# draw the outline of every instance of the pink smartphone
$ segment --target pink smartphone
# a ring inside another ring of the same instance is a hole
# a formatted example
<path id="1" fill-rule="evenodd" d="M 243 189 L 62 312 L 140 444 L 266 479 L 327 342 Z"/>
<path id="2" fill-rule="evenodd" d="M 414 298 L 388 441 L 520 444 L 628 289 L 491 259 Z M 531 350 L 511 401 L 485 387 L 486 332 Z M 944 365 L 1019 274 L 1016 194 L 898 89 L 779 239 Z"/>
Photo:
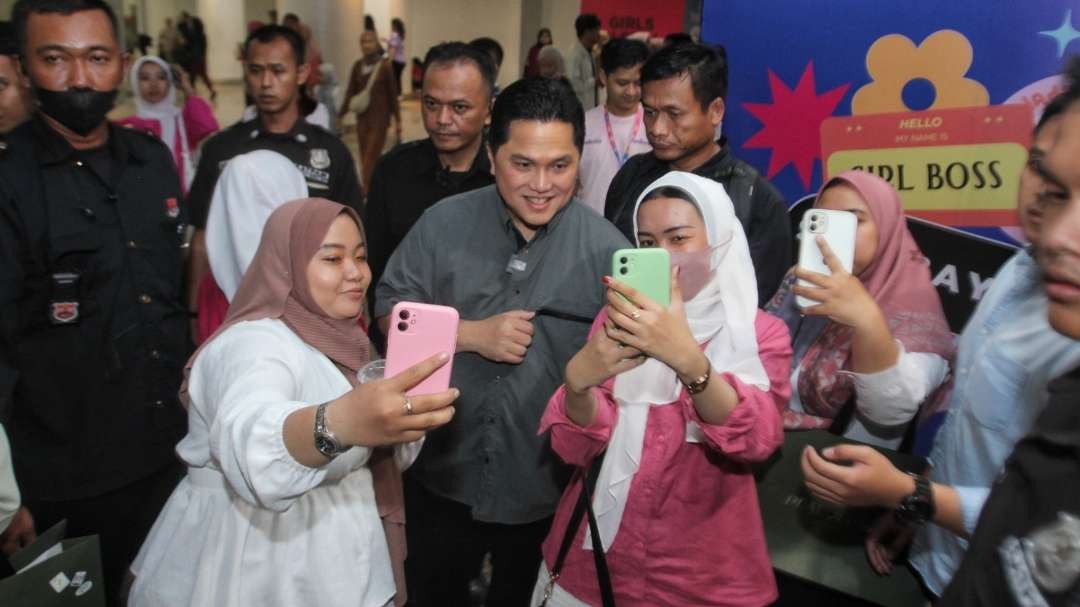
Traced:
<path id="1" fill-rule="evenodd" d="M 385 368 L 385 377 L 392 377 L 432 356 L 447 351 L 452 357 L 455 352 L 459 321 L 458 312 L 452 307 L 410 302 L 400 302 L 393 307 L 388 328 L 388 341 Z M 409 396 L 435 393 L 447 390 L 450 386 L 453 358 L 407 392 Z"/>

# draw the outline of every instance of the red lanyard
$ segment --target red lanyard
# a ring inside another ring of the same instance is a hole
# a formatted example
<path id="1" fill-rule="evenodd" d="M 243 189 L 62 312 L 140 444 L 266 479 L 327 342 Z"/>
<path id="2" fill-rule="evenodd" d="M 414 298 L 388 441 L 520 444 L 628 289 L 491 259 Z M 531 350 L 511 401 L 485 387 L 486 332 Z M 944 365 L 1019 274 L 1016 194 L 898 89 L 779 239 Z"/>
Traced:
<path id="1" fill-rule="evenodd" d="M 607 109 L 603 107 L 603 114 L 610 146 L 616 158 L 616 160 L 620 168 L 628 160 L 630 148 L 639 132 L 642 121 L 643 110 L 640 106 L 635 114 L 635 120 L 634 125 L 624 151 L 620 153 L 617 146 L 613 130 Z"/>

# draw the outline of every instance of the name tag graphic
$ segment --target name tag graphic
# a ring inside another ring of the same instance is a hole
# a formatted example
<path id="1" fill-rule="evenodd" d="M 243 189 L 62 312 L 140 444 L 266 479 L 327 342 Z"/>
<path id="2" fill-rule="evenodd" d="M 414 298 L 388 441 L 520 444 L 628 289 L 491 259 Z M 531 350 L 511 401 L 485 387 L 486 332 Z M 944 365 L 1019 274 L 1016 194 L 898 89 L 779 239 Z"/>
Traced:
<path id="1" fill-rule="evenodd" d="M 1025 165 L 1033 125 L 1030 107 L 1017 104 L 927 111 L 828 118 L 821 126 L 823 156 L 827 175 L 832 176 L 849 169 L 865 170 L 886 179 L 900 192 L 905 210 L 910 215 L 946 225 L 970 227 L 1016 225 L 1016 200 L 1019 176 Z"/>

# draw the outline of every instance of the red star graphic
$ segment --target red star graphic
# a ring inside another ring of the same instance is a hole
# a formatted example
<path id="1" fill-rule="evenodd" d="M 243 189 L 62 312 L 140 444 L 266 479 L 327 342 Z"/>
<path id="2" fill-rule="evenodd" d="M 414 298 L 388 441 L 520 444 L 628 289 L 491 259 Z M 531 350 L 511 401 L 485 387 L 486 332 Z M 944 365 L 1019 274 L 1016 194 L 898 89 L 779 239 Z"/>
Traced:
<path id="1" fill-rule="evenodd" d="M 769 82 L 773 100 L 772 104 L 764 103 L 743 103 L 744 108 L 762 122 L 764 127 L 743 144 L 747 148 L 771 148 L 772 152 L 766 176 L 770 179 L 788 164 L 794 164 L 805 188 L 809 190 L 814 161 L 820 159 L 820 127 L 823 120 L 832 115 L 850 85 L 845 84 L 823 94 L 817 95 L 812 60 L 807 66 L 794 90 L 789 89 L 772 71 L 768 70 Z"/>

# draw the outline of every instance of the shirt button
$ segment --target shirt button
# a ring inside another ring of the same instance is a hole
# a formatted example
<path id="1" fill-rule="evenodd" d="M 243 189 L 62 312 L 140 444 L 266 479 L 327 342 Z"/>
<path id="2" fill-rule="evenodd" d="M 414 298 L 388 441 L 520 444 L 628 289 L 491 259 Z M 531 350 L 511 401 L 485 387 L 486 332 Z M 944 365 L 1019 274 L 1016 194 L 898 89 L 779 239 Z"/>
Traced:
<path id="1" fill-rule="evenodd" d="M 80 160 L 76 160 L 75 162 L 75 166 L 78 167 L 83 167 L 84 165 L 84 163 Z"/>
<path id="2" fill-rule="evenodd" d="M 145 294 L 141 294 L 138 298 L 139 301 L 144 304 L 148 304 L 152 302 L 152 298 L 149 295 Z"/>
<path id="3" fill-rule="evenodd" d="M 159 360 L 161 357 L 160 351 L 159 351 L 155 349 L 150 351 L 150 357 L 155 360 Z"/>
<path id="4" fill-rule="evenodd" d="M 157 400 L 152 404 L 157 407 L 164 407 L 165 405 L 164 401 L 162 400 Z"/>
<path id="5" fill-rule="evenodd" d="M 129 240 L 126 245 L 128 249 L 133 249 L 137 248 L 137 242 L 133 240 Z"/>

